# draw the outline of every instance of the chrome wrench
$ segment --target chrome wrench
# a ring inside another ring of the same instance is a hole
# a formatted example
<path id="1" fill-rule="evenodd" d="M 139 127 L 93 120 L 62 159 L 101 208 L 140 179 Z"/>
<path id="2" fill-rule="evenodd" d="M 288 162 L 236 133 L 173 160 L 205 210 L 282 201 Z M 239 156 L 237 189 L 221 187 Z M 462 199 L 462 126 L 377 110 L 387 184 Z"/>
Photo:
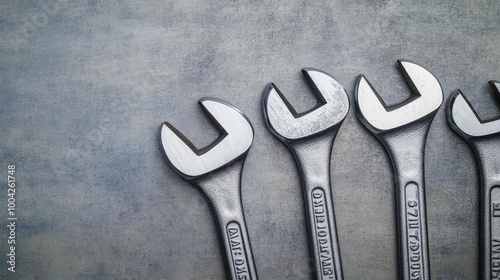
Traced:
<path id="1" fill-rule="evenodd" d="M 342 270 L 330 183 L 330 157 L 334 140 L 339 129 L 349 109 L 349 101 L 346 92 L 342 86 L 329 75 L 316 69 L 309 68 L 301 70 L 312 87 L 320 103 L 316 108 L 299 115 L 273 83 L 268 86 L 263 96 L 263 110 L 267 126 L 273 134 L 287 145 L 292 152 L 298 165 L 302 180 L 311 249 L 315 264 L 315 274 L 317 279 L 343 279 Z"/>
<path id="2" fill-rule="evenodd" d="M 398 223 L 399 255 L 400 278 L 406 280 L 421 279 L 430 279 L 430 273 L 428 249 L 424 183 L 424 153 L 426 139 L 430 125 L 443 100 L 443 95 L 441 87 L 437 79 L 428 71 L 422 67 L 409 61 L 399 60 L 398 63 L 407 82 L 416 95 L 399 105 L 388 107 L 362 74 L 356 81 L 355 94 L 357 110 L 356 114 L 363 125 L 383 144 L 391 159 L 396 178 L 397 217 Z"/>
<path id="3" fill-rule="evenodd" d="M 461 91 L 457 90 L 451 96 L 448 104 L 447 113 L 449 125 L 460 136 L 469 143 L 475 154 L 480 170 L 481 187 L 480 190 L 480 213 L 481 265 L 481 279 L 500 279 L 500 118 L 487 121 L 482 121 L 474 110 Z M 490 81 L 489 83 L 495 94 L 500 103 L 500 82 L 496 81 Z"/>
<path id="4" fill-rule="evenodd" d="M 237 109 L 224 101 L 213 98 L 201 98 L 199 103 L 222 134 L 217 141 L 203 149 L 197 150 L 191 142 L 174 127 L 166 121 L 161 127 L 161 141 L 162 149 L 170 166 L 183 178 L 198 188 L 208 200 L 214 214 L 222 243 L 228 278 L 232 280 L 246 279 L 258 280 L 243 212 L 241 197 L 241 174 L 248 151 L 253 141 L 253 129 L 247 117 Z"/>

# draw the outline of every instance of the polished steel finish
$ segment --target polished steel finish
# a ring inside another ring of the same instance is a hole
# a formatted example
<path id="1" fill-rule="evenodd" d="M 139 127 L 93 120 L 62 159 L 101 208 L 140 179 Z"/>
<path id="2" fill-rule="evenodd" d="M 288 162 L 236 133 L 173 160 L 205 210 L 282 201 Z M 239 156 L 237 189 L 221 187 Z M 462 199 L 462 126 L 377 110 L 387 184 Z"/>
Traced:
<path id="1" fill-rule="evenodd" d="M 469 143 L 475 154 L 480 170 L 481 187 L 480 190 L 480 207 L 481 267 L 481 279 L 500 279 L 500 155 L 500 117 L 492 120 L 482 121 L 460 90 L 456 90 L 450 98 L 447 110 L 448 122 L 451 128 L 459 135 Z M 490 85 L 499 102 L 500 100 L 500 82 L 496 81 L 489 81 Z"/>
<path id="2" fill-rule="evenodd" d="M 180 132 L 167 122 L 162 126 L 161 135 L 162 145 L 166 156 L 169 161 L 178 171 L 183 177 L 193 177 L 201 175 L 214 170 L 232 161 L 250 148 L 253 140 L 253 130 L 251 125 L 247 118 L 238 110 L 224 102 L 215 99 L 203 98 L 198 102 L 201 106 L 215 123 L 220 130 L 221 136 L 209 149 L 202 151 L 196 150 L 190 141 L 185 138 Z"/>
<path id="3" fill-rule="evenodd" d="M 247 117 L 237 109 L 224 101 L 213 98 L 201 98 L 199 102 L 221 133 L 219 139 L 205 149 L 197 150 L 190 141 L 169 123 L 164 123 L 161 128 L 161 144 L 169 165 L 182 177 L 198 188 L 207 198 L 215 216 L 223 247 L 223 253 L 225 257 L 228 279 L 234 280 L 241 279 L 258 279 L 251 249 L 250 242 L 245 222 L 241 198 L 241 174 L 245 159 L 253 140 L 253 129 Z"/>
<path id="4" fill-rule="evenodd" d="M 327 73 L 311 68 L 301 70 L 312 87 L 319 101 L 319 105 L 315 108 L 299 115 L 273 83 L 268 86 L 263 96 L 263 110 L 267 126 L 272 133 L 289 147 L 297 162 L 301 175 L 303 187 L 311 249 L 315 265 L 315 274 L 317 279 L 343 279 L 340 255 L 330 183 L 330 157 L 334 140 L 339 129 L 349 109 L 349 101 L 346 92 L 342 86 Z"/>
<path id="5" fill-rule="evenodd" d="M 347 96 L 343 87 L 329 75 L 321 71 L 310 68 L 302 69 L 303 74 L 314 89 L 313 92 L 321 103 L 320 108 L 299 115 L 274 84 L 270 84 L 266 92 L 264 109 L 268 117 L 267 122 L 275 135 L 280 138 L 293 139 L 298 139 L 319 133 L 330 128 L 343 121 L 349 109 L 349 104 Z"/>
<path id="6" fill-rule="evenodd" d="M 436 104 L 441 104 L 443 99 L 441 86 L 433 74 L 417 64 L 403 60 L 398 60 L 398 63 L 401 68 L 404 78 L 415 93 L 413 97 L 404 102 L 390 108 L 386 104 L 363 75 L 358 78 L 357 87 L 357 106 L 362 114 L 362 118 L 368 125 L 369 129 L 381 131 L 394 129 L 405 125 L 415 120 L 433 113 L 436 108 Z"/>
<path id="7" fill-rule="evenodd" d="M 409 61 L 399 60 L 398 63 L 404 75 L 406 81 L 415 93 L 410 99 L 395 106 L 388 107 L 364 76 L 360 75 L 357 81 L 355 92 L 357 110 L 356 114 L 363 125 L 378 138 L 385 147 L 391 159 L 396 178 L 397 216 L 398 226 L 400 278 L 405 280 L 418 279 L 430 279 L 430 273 L 428 249 L 424 181 L 424 151 L 427 134 L 432 121 L 443 100 L 443 95 L 441 87 L 437 79 L 428 71 L 422 67 Z"/>
<path id="8" fill-rule="evenodd" d="M 454 130 L 458 133 L 467 137 L 478 137 L 490 135 L 500 131 L 500 119 L 485 122 L 480 119 L 477 114 L 466 99 L 461 91 L 457 90 L 450 101 L 454 106 L 450 106 L 450 113 L 449 115 L 451 123 L 459 130 Z M 495 81 L 490 82 L 492 88 L 497 92 L 500 87 L 500 83 Z"/>

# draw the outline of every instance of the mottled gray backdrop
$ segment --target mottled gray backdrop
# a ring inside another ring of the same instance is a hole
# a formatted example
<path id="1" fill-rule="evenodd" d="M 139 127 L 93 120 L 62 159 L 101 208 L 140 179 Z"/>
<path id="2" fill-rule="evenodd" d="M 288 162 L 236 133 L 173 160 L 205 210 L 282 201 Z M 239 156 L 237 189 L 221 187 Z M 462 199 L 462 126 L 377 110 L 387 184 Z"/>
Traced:
<path id="1" fill-rule="evenodd" d="M 446 101 L 453 90 L 461 88 L 484 119 L 499 115 L 486 81 L 500 78 L 500 1 L 383 1 L 363 0 L 341 1 L 132 1 L 6 0 L 0 2 L 0 260 L 0 279 L 224 279 L 224 267 L 213 217 L 203 195 L 169 169 L 159 149 L 159 124 L 168 119 L 200 148 L 216 140 L 218 133 L 196 103 L 204 95 L 224 99 L 241 109 L 253 123 L 256 136 L 243 170 L 242 187 L 243 204 L 257 268 L 260 279 L 312 279 L 312 264 L 308 249 L 300 181 L 290 151 L 267 131 L 262 118 L 261 95 L 268 82 L 275 82 L 300 112 L 317 104 L 299 70 L 311 66 L 330 73 L 346 88 L 353 108 L 353 89 L 357 74 L 365 74 L 389 104 L 399 103 L 411 95 L 396 67 L 396 60 L 402 58 L 417 62 L 435 74 L 442 84 Z M 397 279 L 394 181 L 390 161 L 382 146 L 359 124 L 352 108 L 336 139 L 332 156 L 332 185 L 345 279 Z M 478 169 L 469 146 L 448 128 L 443 106 L 430 129 L 426 151 L 426 187 L 432 279 L 476 279 L 478 268 Z M 7 272 L 7 167 L 16 164 L 17 197 L 16 273 Z"/>

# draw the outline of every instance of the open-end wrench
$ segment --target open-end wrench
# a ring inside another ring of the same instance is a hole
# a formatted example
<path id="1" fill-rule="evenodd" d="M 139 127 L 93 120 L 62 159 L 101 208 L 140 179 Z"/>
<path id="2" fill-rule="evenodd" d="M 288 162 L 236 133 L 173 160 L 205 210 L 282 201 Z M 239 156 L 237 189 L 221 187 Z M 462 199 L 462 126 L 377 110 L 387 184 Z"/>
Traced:
<path id="1" fill-rule="evenodd" d="M 221 134 L 217 141 L 203 149 L 197 150 L 191 142 L 174 127 L 166 121 L 161 127 L 161 144 L 168 163 L 180 176 L 198 188 L 208 200 L 215 216 L 223 248 L 223 253 L 225 258 L 228 279 L 234 280 L 245 279 L 258 280 L 244 217 L 241 196 L 241 174 L 246 156 L 253 141 L 253 129 L 247 117 L 237 109 L 224 101 L 213 98 L 202 98 L 198 102 L 216 126 Z"/>
<path id="2" fill-rule="evenodd" d="M 430 279 L 425 202 L 424 179 L 424 153 L 426 139 L 430 125 L 443 100 L 443 95 L 441 87 L 438 81 L 429 71 L 418 65 L 408 61 L 399 60 L 398 62 L 407 83 L 416 94 L 405 102 L 395 106 L 388 107 L 364 76 L 360 75 L 356 81 L 355 94 L 357 110 L 356 114 L 361 122 L 385 147 L 391 159 L 396 178 L 397 217 L 398 223 L 399 255 L 400 279 L 410 280 L 417 279 Z"/>
<path id="3" fill-rule="evenodd" d="M 310 111 L 298 114 L 273 83 L 268 86 L 263 96 L 263 109 L 266 123 L 270 131 L 290 148 L 296 160 L 300 171 L 303 187 L 311 249 L 315 264 L 315 274 L 317 279 L 343 279 L 337 233 L 335 221 L 332 196 L 330 186 L 330 159 L 333 143 L 337 133 L 349 109 L 349 101 L 346 92 L 342 86 L 329 75 L 316 69 L 308 68 L 302 70 L 319 101 L 319 105 Z"/>
<path id="4" fill-rule="evenodd" d="M 481 274 L 480 279 L 500 279 L 500 118 L 483 122 L 459 89 L 451 95 L 448 105 L 447 112 L 449 125 L 454 131 L 469 143 L 475 154 L 480 170 L 481 187 L 480 190 L 480 215 L 481 263 Z M 500 82 L 496 81 L 490 81 L 489 83 L 495 94 L 500 103 Z"/>

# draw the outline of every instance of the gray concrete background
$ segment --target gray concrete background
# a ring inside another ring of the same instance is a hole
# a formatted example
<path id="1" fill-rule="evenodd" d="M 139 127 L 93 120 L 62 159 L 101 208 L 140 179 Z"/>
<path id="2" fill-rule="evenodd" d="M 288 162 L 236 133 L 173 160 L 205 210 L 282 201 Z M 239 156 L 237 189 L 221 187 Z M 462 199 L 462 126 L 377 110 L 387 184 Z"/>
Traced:
<path id="1" fill-rule="evenodd" d="M 215 140 L 218 134 L 195 101 L 204 96 L 221 97 L 242 110 L 254 124 L 255 140 L 243 170 L 242 189 L 244 208 L 260 279 L 311 279 L 312 265 L 308 249 L 300 182 L 290 151 L 267 131 L 262 118 L 261 95 L 268 82 L 275 82 L 300 112 L 316 104 L 299 70 L 311 66 L 332 74 L 347 90 L 353 108 L 353 89 L 357 74 L 364 73 L 390 105 L 400 102 L 410 95 L 396 68 L 396 59 L 410 59 L 429 69 L 441 80 L 446 100 L 454 89 L 461 88 L 484 119 L 499 115 L 486 81 L 500 78 L 500 2 L 496 1 L 273 1 L 112 1 L 0 1 L 0 183 L 0 220 L 7 224 L 6 174 L 9 163 L 17 165 L 17 273 L 7 273 L 7 229 L 2 225 L 0 279 L 224 279 L 223 263 L 211 211 L 200 193 L 169 169 L 159 149 L 159 124 L 168 119 L 200 148 Z M 390 162 L 382 146 L 359 124 L 352 108 L 338 134 L 332 154 L 332 185 L 345 279 L 397 279 L 394 182 Z M 477 279 L 478 266 L 478 178 L 475 160 L 467 144 L 447 127 L 444 106 L 438 113 L 428 135 L 425 164 L 431 272 L 434 279 Z"/>

